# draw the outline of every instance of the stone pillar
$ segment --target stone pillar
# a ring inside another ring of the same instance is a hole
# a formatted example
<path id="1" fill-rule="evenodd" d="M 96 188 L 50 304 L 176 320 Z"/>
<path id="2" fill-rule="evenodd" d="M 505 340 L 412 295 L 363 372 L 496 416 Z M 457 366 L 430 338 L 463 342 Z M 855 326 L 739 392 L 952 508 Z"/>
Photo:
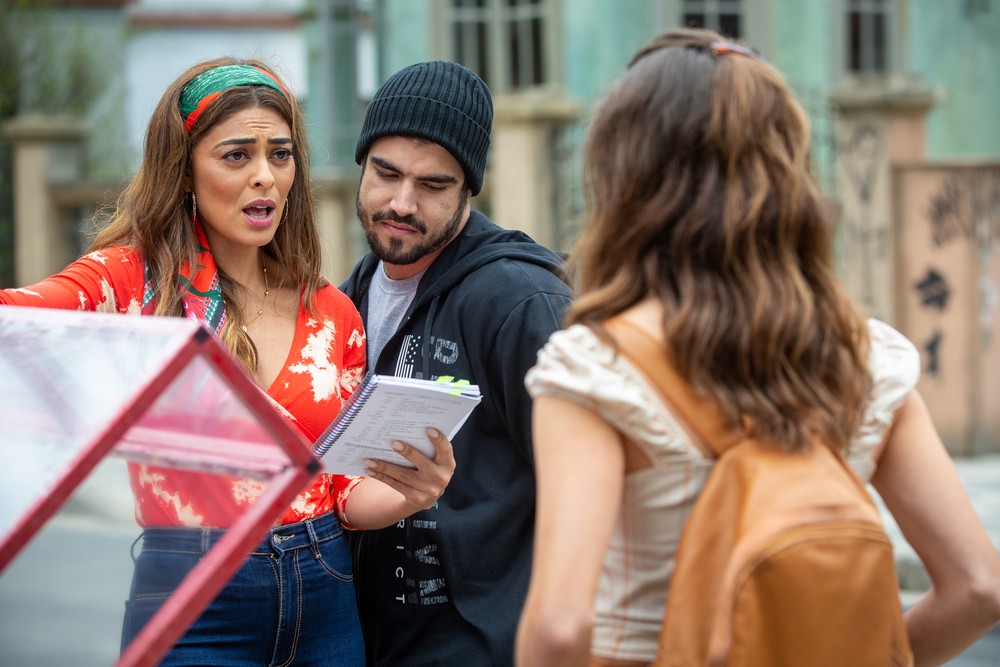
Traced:
<path id="1" fill-rule="evenodd" d="M 892 323 L 896 320 L 893 206 L 893 165 L 923 159 L 925 155 L 925 116 L 937 100 L 937 94 L 918 81 L 906 79 L 893 84 L 871 85 L 850 84 L 831 91 L 830 98 L 838 113 L 836 132 L 836 168 L 841 202 L 841 216 L 839 233 L 841 274 L 848 289 L 870 315 Z"/>
<path id="2" fill-rule="evenodd" d="M 558 128 L 577 120 L 578 107 L 563 95 L 541 92 L 495 96 L 495 114 L 492 138 L 489 179 L 490 210 L 493 221 L 505 228 L 522 230 L 543 245 L 553 247 L 556 241 L 555 198 L 557 167 L 554 160 L 553 142 Z"/>
<path id="3" fill-rule="evenodd" d="M 61 211 L 53 197 L 50 186 L 77 180 L 82 177 L 84 144 L 90 129 L 81 121 L 73 117 L 30 114 L 16 117 L 5 124 L 4 130 L 12 142 L 14 167 L 13 172 L 14 194 L 15 284 L 19 286 L 32 284 L 62 269 L 76 255 L 71 231 L 65 224 Z"/>

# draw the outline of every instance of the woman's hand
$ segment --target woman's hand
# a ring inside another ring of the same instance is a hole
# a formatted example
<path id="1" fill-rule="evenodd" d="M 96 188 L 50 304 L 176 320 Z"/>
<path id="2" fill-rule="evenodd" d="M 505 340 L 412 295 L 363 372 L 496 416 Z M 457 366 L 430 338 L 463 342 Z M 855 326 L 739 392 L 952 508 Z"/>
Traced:
<path id="1" fill-rule="evenodd" d="M 438 429 L 427 429 L 427 435 L 435 450 L 433 458 L 427 456 L 408 443 L 397 441 L 392 444 L 394 450 L 415 466 L 415 469 L 379 460 L 369 459 L 365 461 L 367 476 L 376 479 L 399 492 L 414 511 L 428 509 L 434 506 L 444 491 L 451 479 L 456 467 L 453 448 L 451 443 Z"/>

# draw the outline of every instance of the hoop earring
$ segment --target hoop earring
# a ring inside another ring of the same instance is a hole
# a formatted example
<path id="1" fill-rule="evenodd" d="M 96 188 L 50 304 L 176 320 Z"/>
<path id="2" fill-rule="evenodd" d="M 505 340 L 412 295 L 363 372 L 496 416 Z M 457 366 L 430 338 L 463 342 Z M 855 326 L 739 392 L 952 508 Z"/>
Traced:
<path id="1" fill-rule="evenodd" d="M 284 205 L 282 217 L 280 222 L 284 222 L 288 216 L 288 212 L 290 197 L 286 197 L 286 201 Z"/>
<path id="2" fill-rule="evenodd" d="M 192 222 L 197 222 L 197 208 L 196 195 L 192 190 L 191 194 L 192 204 Z"/>

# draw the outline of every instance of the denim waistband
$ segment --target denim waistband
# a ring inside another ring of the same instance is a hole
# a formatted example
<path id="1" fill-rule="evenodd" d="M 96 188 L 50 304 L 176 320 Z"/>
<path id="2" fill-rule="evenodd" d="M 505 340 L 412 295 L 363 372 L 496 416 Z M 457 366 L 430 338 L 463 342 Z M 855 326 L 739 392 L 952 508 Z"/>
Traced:
<path id="1" fill-rule="evenodd" d="M 334 511 L 325 514 L 298 522 L 272 528 L 251 555 L 272 555 L 309 547 L 342 536 L 342 528 Z M 212 528 L 178 527 L 146 527 L 137 542 L 141 542 L 143 550 L 166 551 L 181 553 L 205 554 L 226 533 L 226 529 Z"/>

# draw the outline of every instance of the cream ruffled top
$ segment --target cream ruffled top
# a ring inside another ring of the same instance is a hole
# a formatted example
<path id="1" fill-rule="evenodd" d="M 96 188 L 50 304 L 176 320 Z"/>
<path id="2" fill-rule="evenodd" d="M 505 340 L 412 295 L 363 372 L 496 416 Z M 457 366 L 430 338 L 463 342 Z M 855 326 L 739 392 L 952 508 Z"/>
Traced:
<path id="1" fill-rule="evenodd" d="M 596 412 L 646 453 L 653 465 L 627 475 L 621 512 L 605 560 L 596 600 L 596 616 L 592 652 L 596 656 L 626 660 L 651 661 L 655 655 L 669 581 L 681 530 L 712 466 L 660 400 L 658 393 L 629 361 L 615 353 L 585 326 L 575 325 L 553 334 L 524 380 L 531 396 L 549 395 L 574 401 Z M 874 379 L 872 394 L 861 429 L 853 441 L 847 458 L 862 480 L 870 480 L 875 468 L 874 457 L 897 409 L 919 380 L 920 364 L 918 350 L 901 334 L 884 322 L 869 320 L 871 343 L 870 364 Z"/>

